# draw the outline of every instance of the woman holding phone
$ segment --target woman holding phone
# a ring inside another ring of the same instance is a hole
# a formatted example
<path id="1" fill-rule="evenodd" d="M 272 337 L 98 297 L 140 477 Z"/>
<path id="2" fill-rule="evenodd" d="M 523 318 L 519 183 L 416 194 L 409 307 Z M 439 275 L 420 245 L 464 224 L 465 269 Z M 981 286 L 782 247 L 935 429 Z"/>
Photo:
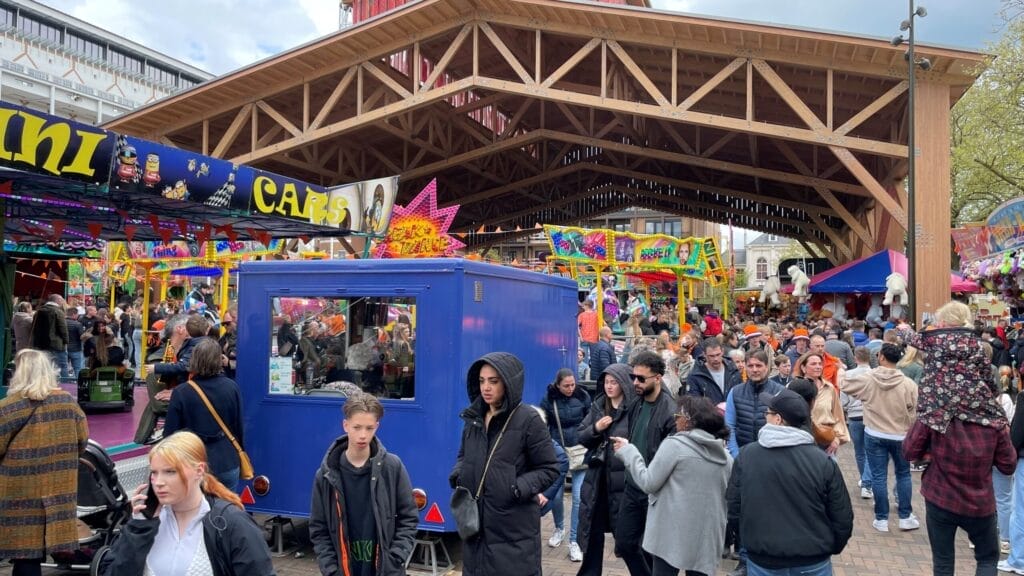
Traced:
<path id="1" fill-rule="evenodd" d="M 261 530 L 245 511 L 238 497 L 207 472 L 206 450 L 201 439 L 191 432 L 182 431 L 165 438 L 150 450 L 150 483 L 138 486 L 131 499 L 133 517 L 124 527 L 112 547 L 101 554 L 98 574 L 105 575 L 183 576 L 191 574 L 275 576 L 270 555 Z"/>

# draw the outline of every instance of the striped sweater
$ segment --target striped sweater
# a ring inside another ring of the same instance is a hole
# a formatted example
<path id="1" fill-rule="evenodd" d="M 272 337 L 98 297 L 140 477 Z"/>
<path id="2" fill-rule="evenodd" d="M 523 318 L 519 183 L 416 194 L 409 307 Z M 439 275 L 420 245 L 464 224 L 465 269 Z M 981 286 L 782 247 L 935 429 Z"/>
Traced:
<path id="1" fill-rule="evenodd" d="M 42 557 L 52 553 L 77 549 L 76 516 L 78 458 L 88 441 L 88 428 L 84 414 L 69 393 L 57 390 L 43 401 L 31 401 L 17 394 L 0 400 L 0 514 L 0 557 L 29 559 Z"/>

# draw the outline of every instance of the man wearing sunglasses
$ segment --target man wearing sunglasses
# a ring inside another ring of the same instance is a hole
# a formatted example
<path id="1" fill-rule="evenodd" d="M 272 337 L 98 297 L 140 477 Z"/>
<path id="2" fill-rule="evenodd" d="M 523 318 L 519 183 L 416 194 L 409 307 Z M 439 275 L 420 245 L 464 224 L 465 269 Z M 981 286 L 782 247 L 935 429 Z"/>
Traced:
<path id="1" fill-rule="evenodd" d="M 650 463 L 662 440 L 676 431 L 674 402 L 669 392 L 663 389 L 663 376 L 665 372 L 665 363 L 661 356 L 651 351 L 642 351 L 631 362 L 632 369 L 631 382 L 637 397 L 628 410 L 627 417 L 630 443 L 634 445 L 643 457 L 645 463 Z M 619 513 L 614 531 L 616 554 L 621 556 L 626 564 L 631 576 L 651 576 L 652 558 L 642 548 L 648 505 L 648 497 L 627 474 L 625 487 L 621 500 Z"/>

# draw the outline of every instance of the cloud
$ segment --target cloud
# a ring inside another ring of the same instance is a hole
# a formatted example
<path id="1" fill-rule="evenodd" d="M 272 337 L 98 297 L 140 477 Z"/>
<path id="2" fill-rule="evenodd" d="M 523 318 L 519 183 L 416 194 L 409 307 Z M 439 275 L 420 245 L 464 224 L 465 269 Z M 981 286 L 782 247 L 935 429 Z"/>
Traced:
<path id="1" fill-rule="evenodd" d="M 277 2 L 270 0 L 177 0 L 173 2 L 149 3 L 130 2 L 126 0 L 50 0 L 53 6 L 85 21 L 215 74 L 226 73 L 333 31 L 337 28 L 337 3 L 323 0 L 301 0 L 289 2 Z"/>

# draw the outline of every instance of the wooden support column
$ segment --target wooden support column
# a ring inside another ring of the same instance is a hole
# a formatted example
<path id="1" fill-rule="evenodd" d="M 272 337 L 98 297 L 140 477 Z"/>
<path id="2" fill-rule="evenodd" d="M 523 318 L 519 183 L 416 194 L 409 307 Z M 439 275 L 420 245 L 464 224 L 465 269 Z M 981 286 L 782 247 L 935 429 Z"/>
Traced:
<path id="1" fill-rule="evenodd" d="M 949 86 L 934 82 L 918 80 L 915 90 L 914 126 L 917 151 L 915 166 L 916 261 L 914 265 L 917 288 L 916 300 L 918 321 L 924 312 L 931 313 L 950 300 L 950 230 L 951 222 L 949 206 L 951 190 L 950 167 L 950 95 Z"/>

